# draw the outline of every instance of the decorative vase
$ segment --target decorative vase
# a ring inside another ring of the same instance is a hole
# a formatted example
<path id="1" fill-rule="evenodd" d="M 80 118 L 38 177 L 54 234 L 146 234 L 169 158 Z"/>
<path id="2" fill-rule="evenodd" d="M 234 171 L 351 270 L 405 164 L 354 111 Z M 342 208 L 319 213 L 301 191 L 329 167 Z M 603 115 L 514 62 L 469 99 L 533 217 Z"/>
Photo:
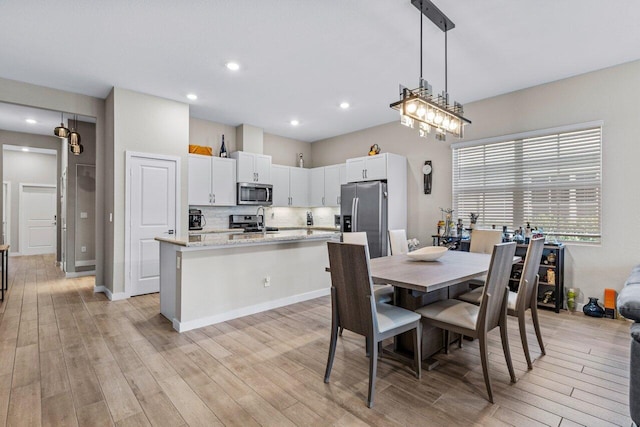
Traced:
<path id="1" fill-rule="evenodd" d="M 589 301 L 585 306 L 584 304 L 583 310 L 584 314 L 589 316 L 601 318 L 604 317 L 605 312 L 603 308 L 597 303 L 598 298 L 593 297 L 589 297 Z"/>

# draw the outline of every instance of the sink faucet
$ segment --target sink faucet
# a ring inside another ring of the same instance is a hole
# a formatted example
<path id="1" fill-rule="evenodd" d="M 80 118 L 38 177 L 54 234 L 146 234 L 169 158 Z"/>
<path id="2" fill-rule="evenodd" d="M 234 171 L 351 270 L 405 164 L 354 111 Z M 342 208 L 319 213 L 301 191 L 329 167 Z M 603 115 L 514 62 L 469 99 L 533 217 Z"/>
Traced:
<path id="1" fill-rule="evenodd" d="M 266 235 L 266 214 L 265 207 L 263 206 L 258 206 L 256 213 L 257 216 L 259 216 L 261 210 L 262 212 L 262 224 L 259 223 L 259 228 L 261 225 L 262 229 L 263 235 Z"/>

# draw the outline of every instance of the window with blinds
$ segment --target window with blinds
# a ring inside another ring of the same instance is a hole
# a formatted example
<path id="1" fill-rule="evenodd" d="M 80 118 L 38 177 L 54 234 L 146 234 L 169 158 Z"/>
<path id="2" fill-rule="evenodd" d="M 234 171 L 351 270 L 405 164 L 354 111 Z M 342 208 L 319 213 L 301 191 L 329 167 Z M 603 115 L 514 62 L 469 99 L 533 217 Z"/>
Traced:
<path id="1" fill-rule="evenodd" d="M 507 137 L 502 140 L 453 144 L 453 207 L 458 218 L 468 218 L 472 212 L 480 215 L 477 225 L 488 227 L 494 225 L 500 229 L 505 225 L 512 230 L 530 223 L 531 227 L 543 228 L 545 235 L 555 236 L 559 241 L 599 242 L 601 234 L 601 125 L 586 128 L 546 133 L 540 132 Z"/>

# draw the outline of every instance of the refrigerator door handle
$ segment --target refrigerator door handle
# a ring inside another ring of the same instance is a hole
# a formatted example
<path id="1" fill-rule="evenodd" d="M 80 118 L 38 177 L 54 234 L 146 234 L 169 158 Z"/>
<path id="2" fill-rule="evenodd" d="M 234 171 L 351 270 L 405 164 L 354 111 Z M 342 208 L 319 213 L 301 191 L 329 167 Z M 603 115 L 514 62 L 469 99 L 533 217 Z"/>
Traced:
<path id="1" fill-rule="evenodd" d="M 358 212 L 359 198 L 357 197 L 353 199 L 352 220 L 352 231 L 357 233 L 358 229 Z"/>

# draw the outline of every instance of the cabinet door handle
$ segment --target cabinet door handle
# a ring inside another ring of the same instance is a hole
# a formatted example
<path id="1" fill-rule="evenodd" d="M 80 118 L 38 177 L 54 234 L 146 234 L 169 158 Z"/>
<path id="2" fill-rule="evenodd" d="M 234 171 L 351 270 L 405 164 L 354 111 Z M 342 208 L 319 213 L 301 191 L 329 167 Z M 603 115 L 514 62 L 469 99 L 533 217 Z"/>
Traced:
<path id="1" fill-rule="evenodd" d="M 365 172 L 365 178 L 368 178 L 367 174 L 368 176 L 368 171 L 366 168 L 364 172 Z"/>
<path id="2" fill-rule="evenodd" d="M 340 196 L 337 196 L 337 203 L 339 206 L 341 202 L 340 201 Z"/>
<path id="3" fill-rule="evenodd" d="M 322 200 L 322 204 L 324 207 L 325 203 L 325 198 L 323 195 Z"/>
<path id="4" fill-rule="evenodd" d="M 213 194 L 213 203 L 215 203 L 216 199 L 215 194 Z"/>

